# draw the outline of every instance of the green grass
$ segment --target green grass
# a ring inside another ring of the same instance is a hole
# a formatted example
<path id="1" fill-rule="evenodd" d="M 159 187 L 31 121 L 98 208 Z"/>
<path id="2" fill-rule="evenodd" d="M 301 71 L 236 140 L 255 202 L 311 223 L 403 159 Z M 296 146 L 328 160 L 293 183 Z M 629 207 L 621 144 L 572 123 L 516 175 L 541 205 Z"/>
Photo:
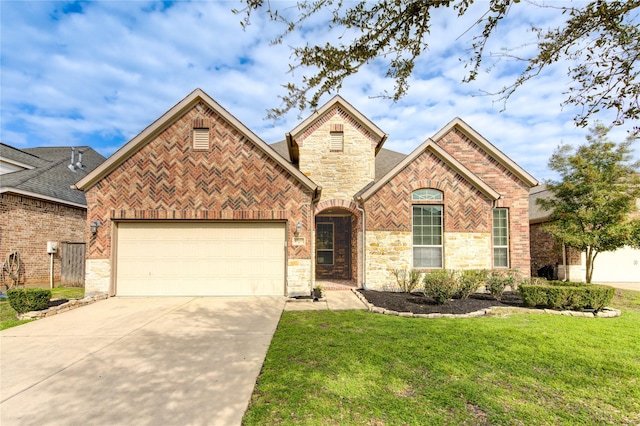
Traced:
<path id="1" fill-rule="evenodd" d="M 471 319 L 411 319 L 352 311 L 284 312 L 243 420 L 245 425 L 282 424 L 342 425 L 356 424 L 381 425 L 412 424 L 491 425 L 574 424 L 579 425 L 640 424 L 640 292 L 617 291 L 613 306 L 624 309 L 622 317 L 593 319 L 560 316 L 515 314 L 507 317 L 487 317 Z"/>
<path id="2" fill-rule="evenodd" d="M 30 320 L 16 320 L 17 314 L 11 307 L 7 299 L 0 299 L 0 330 L 2 330 L 20 325 L 32 321 Z M 52 289 L 52 299 L 71 299 L 84 297 L 84 288 L 70 287 L 56 287 Z"/>

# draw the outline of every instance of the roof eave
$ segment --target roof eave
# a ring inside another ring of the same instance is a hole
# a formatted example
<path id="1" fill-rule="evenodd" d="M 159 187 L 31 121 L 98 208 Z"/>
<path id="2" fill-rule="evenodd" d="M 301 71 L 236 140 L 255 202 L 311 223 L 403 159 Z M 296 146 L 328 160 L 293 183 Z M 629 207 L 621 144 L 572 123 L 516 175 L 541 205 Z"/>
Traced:
<path id="1" fill-rule="evenodd" d="M 29 191 L 22 190 L 17 188 L 9 187 L 0 187 L 0 193 L 14 194 L 47 201 L 83 209 L 87 208 L 86 204 L 82 204 L 58 198 L 44 195 Z"/>
<path id="2" fill-rule="evenodd" d="M 486 139 L 460 118 L 456 117 L 439 131 L 431 138 L 435 141 L 439 140 L 453 129 L 456 128 L 463 132 L 468 137 L 473 140 L 511 172 L 530 187 L 534 187 L 539 185 L 539 181 L 521 167 Z"/>
<path id="3" fill-rule="evenodd" d="M 198 102 L 203 101 L 225 120 L 237 129 L 240 133 L 244 135 L 255 145 L 295 177 L 309 189 L 315 192 L 317 185 L 298 170 L 279 156 L 271 147 L 243 124 L 202 90 L 198 88 L 192 92 L 117 151 L 103 163 L 82 179 L 77 182 L 73 188 L 85 191 L 91 188 L 101 179 L 120 165 L 141 148 L 156 137 L 160 133 L 178 119 Z"/>

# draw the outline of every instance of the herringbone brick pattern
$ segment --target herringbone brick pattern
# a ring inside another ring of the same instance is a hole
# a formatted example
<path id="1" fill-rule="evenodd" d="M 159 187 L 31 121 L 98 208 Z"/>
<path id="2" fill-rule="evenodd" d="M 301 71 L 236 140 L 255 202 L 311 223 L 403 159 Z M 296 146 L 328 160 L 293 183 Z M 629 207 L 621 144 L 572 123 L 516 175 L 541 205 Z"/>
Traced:
<path id="1" fill-rule="evenodd" d="M 196 219 L 217 220 L 288 220 L 291 227 L 300 221 L 308 243 L 312 224 L 311 193 L 274 160 L 205 105 L 200 103 L 163 131 L 154 139 L 129 158 L 119 167 L 88 191 L 87 198 L 90 208 L 88 221 L 99 219 L 104 223 L 97 236 L 90 239 L 89 257 L 102 258 L 110 256 L 111 220 L 137 219 L 152 220 L 192 220 Z M 211 148 L 205 151 L 192 149 L 192 129 L 210 125 Z M 289 246 L 289 258 L 310 258 L 310 246 L 307 242 L 305 246 Z"/>
<path id="2" fill-rule="evenodd" d="M 367 213 L 367 229 L 371 231 L 412 231 L 412 210 L 411 205 L 420 203 L 429 204 L 429 202 L 414 202 L 411 198 L 412 192 L 421 188 L 434 188 L 443 191 L 444 195 L 445 216 L 444 221 L 445 232 L 490 232 L 491 216 L 491 201 L 452 169 L 432 153 L 427 151 L 422 154 L 366 202 L 365 206 Z M 442 204 L 438 202 L 433 204 Z"/>
<path id="3" fill-rule="evenodd" d="M 529 224 L 529 208 L 528 203 L 529 187 L 477 144 L 456 128 L 435 142 L 464 165 L 472 172 L 499 193 L 502 197 L 496 202 L 496 207 L 509 208 L 510 255 L 512 268 L 519 269 L 526 277 L 530 273 Z"/>

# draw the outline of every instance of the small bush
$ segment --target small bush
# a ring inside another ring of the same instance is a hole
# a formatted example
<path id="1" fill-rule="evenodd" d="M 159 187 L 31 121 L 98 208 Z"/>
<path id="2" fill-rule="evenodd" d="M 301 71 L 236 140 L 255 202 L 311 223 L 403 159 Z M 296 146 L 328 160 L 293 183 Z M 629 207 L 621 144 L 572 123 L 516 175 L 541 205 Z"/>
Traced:
<path id="1" fill-rule="evenodd" d="M 26 289 L 12 289 L 7 291 L 7 297 L 12 308 L 19 314 L 31 311 L 43 310 L 48 308 L 51 297 L 51 291 L 46 289 L 32 288 L 28 288 Z"/>
<path id="2" fill-rule="evenodd" d="M 424 293 L 426 297 L 431 297 L 439 304 L 444 304 L 454 297 L 459 290 L 459 285 L 458 274 L 452 270 L 436 270 L 426 274 L 423 281 L 424 287 Z"/>
<path id="3" fill-rule="evenodd" d="M 568 309 L 573 310 L 592 309 L 599 311 L 612 301 L 615 291 L 613 287 L 601 285 L 591 285 L 579 283 L 553 282 L 548 285 L 538 285 L 522 284 L 519 289 L 522 298 L 525 305 L 530 306 L 542 306 L 557 309 Z"/>
<path id="4" fill-rule="evenodd" d="M 461 271 L 459 278 L 459 287 L 457 295 L 462 299 L 467 299 L 470 295 L 474 293 L 486 282 L 488 271 L 484 269 L 478 269 L 476 270 L 465 270 Z"/>
<path id="5" fill-rule="evenodd" d="M 407 293 L 411 293 L 417 287 L 420 282 L 421 273 L 414 269 L 409 270 L 405 269 L 394 269 L 392 272 L 396 279 L 397 284 L 401 291 Z"/>

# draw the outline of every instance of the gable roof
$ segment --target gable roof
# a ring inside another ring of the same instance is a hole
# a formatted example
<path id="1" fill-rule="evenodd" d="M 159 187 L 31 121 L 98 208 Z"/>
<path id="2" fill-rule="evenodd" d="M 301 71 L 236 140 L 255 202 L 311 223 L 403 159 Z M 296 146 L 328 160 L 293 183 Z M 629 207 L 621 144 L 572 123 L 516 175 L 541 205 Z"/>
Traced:
<path id="1" fill-rule="evenodd" d="M 529 196 L 529 223 L 538 223 L 547 221 L 550 216 L 552 212 L 547 210 L 544 210 L 541 206 L 537 204 L 537 199 L 550 199 L 553 195 L 547 188 L 545 184 L 542 184 L 537 187 L 531 188 Z"/>
<path id="2" fill-rule="evenodd" d="M 298 145 L 296 141 L 299 136 L 325 114 L 336 106 L 340 106 L 378 139 L 375 152 L 377 155 L 387 138 L 387 134 L 385 133 L 376 125 L 339 95 L 336 95 L 316 111 L 304 120 L 290 132 L 286 134 L 286 140 L 290 161 L 298 163 Z"/>
<path id="3" fill-rule="evenodd" d="M 268 144 L 261 139 L 202 90 L 197 88 L 151 124 L 117 151 L 95 170 L 77 182 L 75 188 L 86 191 L 92 187 L 130 157 L 147 144 L 153 140 L 156 136 L 173 123 L 198 103 L 203 102 L 243 135 L 252 143 L 286 170 L 308 188 L 314 191 L 321 190 L 318 186 L 306 176 L 276 153 Z"/>
<path id="4" fill-rule="evenodd" d="M 420 155 L 427 151 L 431 152 L 462 176 L 471 184 L 492 200 L 496 200 L 500 198 L 500 194 L 493 189 L 448 153 L 440 147 L 432 140 L 432 139 L 428 139 L 385 174 L 382 178 L 376 181 L 371 185 L 356 193 L 356 199 L 366 200 L 376 193 L 382 187 L 394 177 L 403 170 Z"/>
<path id="5" fill-rule="evenodd" d="M 435 134 L 431 139 L 437 141 L 451 131 L 455 129 L 459 130 L 479 146 L 508 170 L 514 174 L 520 179 L 531 187 L 537 186 L 539 183 L 536 179 L 522 168 L 486 139 L 460 118 L 456 117 Z"/>
<path id="6" fill-rule="evenodd" d="M 8 145 L 0 144 L 0 155 L 5 158 L 22 163 L 26 167 L 22 170 L 4 174 L 0 179 L 0 193 L 12 193 L 78 207 L 86 208 L 86 198 L 83 192 L 70 188 L 77 180 L 84 177 L 104 161 L 104 157 L 88 146 L 75 147 L 76 153 L 82 152 L 82 168 L 75 167 L 72 171 L 69 166 L 71 162 L 71 147 L 42 147 L 19 150 Z"/>

